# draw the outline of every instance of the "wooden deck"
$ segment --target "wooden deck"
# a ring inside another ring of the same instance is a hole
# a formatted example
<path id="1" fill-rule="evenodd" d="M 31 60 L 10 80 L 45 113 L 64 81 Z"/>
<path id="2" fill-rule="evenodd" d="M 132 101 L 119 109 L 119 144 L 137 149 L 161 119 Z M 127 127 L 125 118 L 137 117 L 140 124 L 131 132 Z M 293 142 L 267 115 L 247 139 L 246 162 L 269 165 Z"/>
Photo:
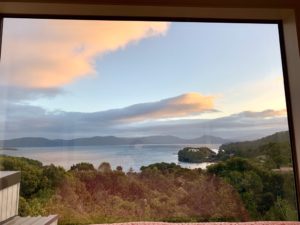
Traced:
<path id="1" fill-rule="evenodd" d="M 3 223 L 3 225 L 57 225 L 58 218 L 59 217 L 55 215 L 51 215 L 47 217 L 40 217 L 42 216 L 34 217 L 21 217 L 17 216 Z"/>

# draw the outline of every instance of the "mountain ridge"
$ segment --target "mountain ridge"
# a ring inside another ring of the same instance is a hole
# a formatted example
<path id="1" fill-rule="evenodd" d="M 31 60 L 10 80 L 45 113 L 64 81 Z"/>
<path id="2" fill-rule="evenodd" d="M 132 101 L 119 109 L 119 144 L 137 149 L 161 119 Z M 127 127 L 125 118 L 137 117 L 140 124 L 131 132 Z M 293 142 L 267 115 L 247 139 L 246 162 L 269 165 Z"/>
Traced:
<path id="1" fill-rule="evenodd" d="M 85 138 L 78 138 L 66 140 L 64 139 L 49 139 L 42 137 L 26 137 L 4 140 L 0 140 L 0 146 L 3 147 L 48 147 L 71 146 L 86 146 L 109 145 L 126 145 L 149 144 L 223 144 L 231 142 L 233 140 L 225 139 L 219 137 L 207 135 L 202 136 L 197 138 L 187 139 L 169 135 L 164 135 L 160 136 L 156 136 L 134 137 L 130 138 L 130 137 L 103 136 L 97 136 Z"/>

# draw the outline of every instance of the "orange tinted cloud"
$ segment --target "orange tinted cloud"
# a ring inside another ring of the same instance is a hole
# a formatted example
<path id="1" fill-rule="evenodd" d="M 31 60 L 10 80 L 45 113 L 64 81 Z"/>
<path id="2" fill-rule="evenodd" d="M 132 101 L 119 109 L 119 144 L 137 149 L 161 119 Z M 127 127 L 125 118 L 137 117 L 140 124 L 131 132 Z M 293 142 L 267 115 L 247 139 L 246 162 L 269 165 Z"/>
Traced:
<path id="1" fill-rule="evenodd" d="M 0 72 L 2 77 L 1 84 L 39 88 L 47 88 L 58 87 L 69 83 L 81 77 L 91 75 L 96 73 L 94 66 L 97 57 L 101 57 L 106 53 L 112 52 L 124 48 L 129 44 L 137 42 L 144 38 L 166 34 L 168 27 L 168 23 L 162 22 L 137 22 L 115 21 L 87 21 L 53 20 L 6 19 L 5 22 L 3 42 L 3 53 L 1 61 Z"/>
<path id="2" fill-rule="evenodd" d="M 214 109 L 214 96 L 208 96 L 202 95 L 198 93 L 187 93 L 182 95 L 170 98 L 155 102 L 137 104 L 123 109 L 124 111 L 129 113 L 124 115 L 119 119 L 125 122 L 134 122 L 152 120 L 166 119 L 187 117 L 209 112 L 214 112 L 218 111 Z"/>

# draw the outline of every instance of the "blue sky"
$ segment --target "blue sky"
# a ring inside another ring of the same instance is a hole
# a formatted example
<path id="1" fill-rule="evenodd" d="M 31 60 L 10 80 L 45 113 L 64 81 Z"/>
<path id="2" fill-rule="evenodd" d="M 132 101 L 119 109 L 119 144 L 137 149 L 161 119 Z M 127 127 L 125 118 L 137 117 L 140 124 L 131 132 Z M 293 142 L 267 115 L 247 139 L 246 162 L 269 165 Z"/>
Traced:
<path id="1" fill-rule="evenodd" d="M 264 78 L 269 78 L 282 76 L 280 52 L 279 48 L 278 29 L 276 25 L 252 24 L 228 24 L 206 23 L 172 23 L 166 35 L 161 37 L 152 37 L 129 45 L 124 49 L 104 55 L 96 59 L 96 66 L 97 73 L 94 77 L 84 78 L 65 87 L 66 94 L 53 99 L 36 102 L 49 109 L 59 109 L 70 111 L 90 112 L 122 107 L 143 102 L 155 101 L 189 92 L 199 92 L 205 94 L 223 93 L 240 84 L 246 84 L 250 82 L 260 81 Z"/>
<path id="2" fill-rule="evenodd" d="M 63 135 L 63 128 L 49 126 L 51 120 L 60 121 L 62 117 L 78 115 L 82 118 L 97 114 L 94 118 L 94 124 L 106 118 L 105 130 L 89 129 L 88 135 L 114 135 L 125 136 L 162 135 L 169 134 L 165 129 L 149 129 L 155 127 L 168 127 L 172 123 L 181 124 L 196 120 L 196 122 L 235 118 L 237 123 L 258 124 L 247 132 L 249 137 L 257 132 L 257 136 L 280 130 L 287 129 L 284 92 L 278 30 L 277 25 L 267 24 L 242 24 L 175 22 L 169 23 L 159 22 L 77 21 L 63 21 L 6 19 L 4 25 L 3 58 L 0 70 L 4 76 L 2 99 L 7 109 L 3 120 L 21 124 L 35 120 L 21 114 L 12 118 L 8 115 L 9 109 L 28 111 L 32 113 L 38 110 L 41 115 L 38 121 L 46 124 L 42 128 L 32 127 L 32 135 L 40 134 L 44 136 L 54 137 L 52 130 L 62 130 L 59 135 Z M 205 128 L 208 133 L 224 136 L 227 127 Z M 6 121 L 5 132 L 9 138 L 13 132 L 13 127 Z M 200 133 L 201 124 L 199 130 L 186 136 L 195 137 Z M 63 121 L 64 127 L 76 123 L 71 119 L 68 124 Z M 178 128 L 178 132 L 168 132 L 180 136 L 184 135 Z M 256 116 L 242 113 L 246 111 L 256 112 Z M 236 130 L 231 136 L 236 137 L 241 130 Z M 73 136 L 82 136 L 83 133 L 74 132 Z M 81 126 L 92 126 L 85 123 Z M 113 114 L 113 119 L 107 116 Z M 242 136 L 248 136 L 246 131 Z M 17 136 L 25 135 L 20 132 Z M 73 118 L 78 121 L 79 116 Z"/>

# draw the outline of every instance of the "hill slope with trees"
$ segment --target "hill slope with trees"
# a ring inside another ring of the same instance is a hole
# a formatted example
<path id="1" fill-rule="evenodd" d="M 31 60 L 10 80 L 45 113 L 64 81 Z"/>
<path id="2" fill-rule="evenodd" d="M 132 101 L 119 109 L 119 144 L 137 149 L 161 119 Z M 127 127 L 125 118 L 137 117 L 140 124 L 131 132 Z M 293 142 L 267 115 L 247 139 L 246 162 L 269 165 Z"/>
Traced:
<path id="1" fill-rule="evenodd" d="M 257 140 L 240 142 L 225 144 L 221 145 L 217 157 L 220 160 L 224 160 L 228 159 L 232 157 L 239 157 L 251 159 L 261 163 L 264 163 L 266 167 L 271 169 L 283 167 L 292 167 L 292 152 L 290 143 L 290 139 L 288 131 L 283 132 L 279 132 L 274 134 Z"/>

